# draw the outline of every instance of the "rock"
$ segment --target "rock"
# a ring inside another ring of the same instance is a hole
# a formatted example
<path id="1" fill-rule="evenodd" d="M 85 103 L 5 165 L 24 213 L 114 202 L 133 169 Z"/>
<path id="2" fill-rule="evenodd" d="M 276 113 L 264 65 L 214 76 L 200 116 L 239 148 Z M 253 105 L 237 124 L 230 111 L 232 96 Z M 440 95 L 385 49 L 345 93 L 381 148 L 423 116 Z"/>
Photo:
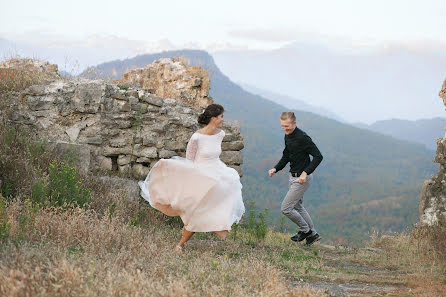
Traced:
<path id="1" fill-rule="evenodd" d="M 132 148 L 130 147 L 115 148 L 111 147 L 103 147 L 103 153 L 101 153 L 105 156 L 114 156 L 131 154 L 132 152 Z"/>
<path id="2" fill-rule="evenodd" d="M 151 163 L 152 160 L 148 158 L 144 157 L 140 157 L 136 159 L 136 162 L 139 163 Z"/>
<path id="3" fill-rule="evenodd" d="M 149 172 L 150 170 L 151 169 L 147 167 L 142 165 L 143 164 L 134 164 L 132 168 L 132 173 L 134 177 L 140 180 L 144 180 Z"/>
<path id="4" fill-rule="evenodd" d="M 46 87 L 43 85 L 34 85 L 29 87 L 24 91 L 26 95 L 27 94 L 34 96 L 42 96 L 46 94 Z"/>
<path id="5" fill-rule="evenodd" d="M 54 97 L 50 96 L 41 96 L 37 97 L 31 96 L 27 96 L 27 99 L 28 105 L 31 109 L 35 111 L 44 110 L 48 110 L 52 108 L 53 106 L 54 100 L 55 102 Z"/>
<path id="6" fill-rule="evenodd" d="M 80 144 L 64 143 L 60 142 L 55 144 L 54 153 L 64 156 L 69 156 L 70 159 L 74 159 L 77 162 L 76 167 L 80 173 L 85 174 L 90 171 L 90 163 L 91 159 L 90 157 L 91 151 L 89 146 Z"/>
<path id="7" fill-rule="evenodd" d="M 95 136 L 97 137 L 87 137 L 85 142 L 88 144 L 93 144 L 98 145 L 102 144 L 102 138 L 99 136 Z"/>
<path id="8" fill-rule="evenodd" d="M 80 129 L 77 127 L 71 127 L 65 130 L 65 131 L 68 136 L 69 136 L 70 140 L 70 141 L 74 143 L 77 139 L 80 132 Z"/>
<path id="9" fill-rule="evenodd" d="M 157 158 L 157 149 L 154 147 L 146 147 L 139 145 L 135 145 L 134 151 L 134 155 L 138 157 L 155 158 Z"/>
<path id="10" fill-rule="evenodd" d="M 83 113 L 97 113 L 100 105 L 101 104 L 102 94 L 103 93 L 101 84 L 94 82 L 89 82 L 76 87 L 74 95 L 72 99 L 73 106 L 75 111 Z"/>
<path id="11" fill-rule="evenodd" d="M 231 142 L 222 142 L 222 150 L 225 151 L 239 151 L 243 149 L 244 147 L 244 145 L 242 141 L 233 141 Z"/>
<path id="12" fill-rule="evenodd" d="M 116 148 L 120 148 L 124 147 L 128 145 L 131 145 L 131 140 L 128 139 L 121 136 L 121 137 L 111 139 L 110 142 L 110 146 Z"/>
<path id="13" fill-rule="evenodd" d="M 151 97 L 146 97 L 145 96 L 144 101 L 150 104 L 158 107 L 162 107 L 163 106 L 163 102 L 160 100 L 155 99 L 154 96 L 149 96 Z"/>
<path id="14" fill-rule="evenodd" d="M 223 151 L 220 156 L 220 158 L 224 163 L 234 165 L 238 165 L 242 164 L 242 156 L 241 152 L 237 151 Z"/>
<path id="15" fill-rule="evenodd" d="M 146 146 L 154 146 L 156 143 L 156 139 L 152 136 L 147 136 L 143 138 L 143 145 Z"/>
<path id="16" fill-rule="evenodd" d="M 129 164 L 125 164 L 127 165 L 118 166 L 118 171 L 122 173 L 126 173 L 129 172 L 129 171 L 131 168 Z"/>
<path id="17" fill-rule="evenodd" d="M 125 165 L 130 164 L 131 160 L 130 156 L 126 155 L 120 155 L 117 160 L 117 164 L 120 166 L 121 166 Z"/>
<path id="18" fill-rule="evenodd" d="M 112 162 L 111 158 L 103 157 L 101 161 L 100 162 L 100 167 L 102 170 L 111 171 L 112 169 Z"/>
<path id="19" fill-rule="evenodd" d="M 424 182 L 421 193 L 420 198 L 419 212 L 420 216 L 420 223 L 430 226 L 435 225 L 442 221 L 446 223 L 446 168 L 445 170 L 446 162 L 446 137 L 437 140 L 437 150 L 434 158 L 434 162 L 439 163 L 440 167 L 439 172 Z M 443 102 L 446 106 L 446 80 L 445 80 L 439 95 L 443 100 Z"/>
<path id="20" fill-rule="evenodd" d="M 174 151 L 170 151 L 162 149 L 159 153 L 159 158 L 170 158 L 177 155 Z"/>
<path id="21" fill-rule="evenodd" d="M 198 66 L 189 66 L 186 60 L 182 59 L 168 59 L 164 58 L 155 61 L 151 64 L 143 68 L 134 69 L 124 73 L 121 80 L 114 81 L 114 83 L 121 84 L 133 82 L 139 85 L 160 97 L 165 98 L 171 98 L 181 103 L 192 107 L 196 109 L 204 108 L 212 103 L 212 99 L 208 97 L 209 93 L 210 80 L 207 71 Z M 148 98 L 147 94 L 143 94 L 139 91 L 138 95 L 150 104 L 161 107 L 163 105 L 152 98 Z M 168 100 L 165 104 L 175 104 Z"/>

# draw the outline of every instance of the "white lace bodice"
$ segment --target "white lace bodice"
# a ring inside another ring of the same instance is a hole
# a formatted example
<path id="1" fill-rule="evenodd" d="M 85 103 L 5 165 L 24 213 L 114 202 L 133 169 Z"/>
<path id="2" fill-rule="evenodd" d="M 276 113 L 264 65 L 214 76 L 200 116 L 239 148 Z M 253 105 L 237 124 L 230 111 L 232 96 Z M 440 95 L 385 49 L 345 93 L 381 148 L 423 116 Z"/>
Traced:
<path id="1" fill-rule="evenodd" d="M 220 132 L 214 135 L 207 135 L 196 132 L 192 135 L 188 143 L 186 151 L 186 158 L 191 161 L 198 164 L 202 164 L 212 162 L 219 161 L 219 157 L 221 153 L 221 144 L 223 139 L 226 133 L 222 130 Z"/>

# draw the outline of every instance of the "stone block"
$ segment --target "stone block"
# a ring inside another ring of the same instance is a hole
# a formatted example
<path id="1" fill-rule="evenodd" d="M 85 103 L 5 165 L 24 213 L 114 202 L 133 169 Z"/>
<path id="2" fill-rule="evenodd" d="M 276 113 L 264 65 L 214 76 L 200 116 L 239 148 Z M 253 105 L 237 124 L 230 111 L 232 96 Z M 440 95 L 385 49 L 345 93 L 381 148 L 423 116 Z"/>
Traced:
<path id="1" fill-rule="evenodd" d="M 110 156 L 125 155 L 129 155 L 132 153 L 132 149 L 130 146 L 126 146 L 126 147 L 119 148 L 109 147 L 104 147 L 103 150 L 103 155 L 106 156 Z"/>
<path id="2" fill-rule="evenodd" d="M 111 171 L 112 169 L 112 162 L 111 158 L 103 157 L 102 157 L 99 164 L 101 169 L 104 170 L 106 170 Z"/>
<path id="3" fill-rule="evenodd" d="M 121 148 L 127 146 L 127 145 L 131 145 L 131 141 L 130 140 L 123 137 L 117 137 L 119 138 L 114 138 L 110 140 L 110 146 L 116 148 Z"/>
<path id="4" fill-rule="evenodd" d="M 118 159 L 117 160 L 117 164 L 120 166 L 126 165 L 131 163 L 131 159 L 129 155 L 119 155 Z"/>
<path id="5" fill-rule="evenodd" d="M 155 105 L 153 106 L 159 107 L 163 106 L 163 101 L 162 101 L 155 96 L 149 95 L 144 98 L 144 101 L 151 105 Z"/>
<path id="6" fill-rule="evenodd" d="M 244 147 L 244 145 L 242 141 L 232 141 L 230 142 L 222 142 L 222 150 L 225 151 L 239 151 L 243 149 Z"/>
<path id="7" fill-rule="evenodd" d="M 55 153 L 63 156 L 68 155 L 68 156 L 73 155 L 75 160 L 77 161 L 76 166 L 80 173 L 85 174 L 89 171 L 90 167 L 91 157 L 91 151 L 89 146 L 84 144 L 75 144 L 59 142 L 55 146 Z"/>
<path id="8" fill-rule="evenodd" d="M 223 151 L 220 156 L 220 159 L 225 163 L 229 165 L 238 165 L 242 164 L 242 156 L 241 152 L 237 151 Z"/>
<path id="9" fill-rule="evenodd" d="M 126 173 L 129 172 L 129 171 L 131 168 L 129 164 L 126 165 L 118 166 L 118 171 L 122 173 Z"/>
<path id="10" fill-rule="evenodd" d="M 40 96 L 36 97 L 32 96 L 27 96 L 27 103 L 30 109 L 35 111 L 42 110 L 47 110 L 51 109 L 54 105 L 55 98 L 52 96 Z"/>
<path id="11" fill-rule="evenodd" d="M 132 168 L 132 175 L 136 178 L 140 180 L 144 180 L 149 172 L 150 170 L 150 168 L 142 165 L 143 164 L 134 164 Z"/>
<path id="12" fill-rule="evenodd" d="M 134 155 L 138 157 L 155 158 L 157 158 L 157 149 L 154 147 L 145 147 L 139 144 L 136 144 L 134 148 Z"/>
<path id="13" fill-rule="evenodd" d="M 159 158 L 170 158 L 177 155 L 176 152 L 162 149 L 159 153 Z"/>
<path id="14" fill-rule="evenodd" d="M 87 137 L 85 141 L 88 144 L 101 145 L 102 143 L 103 142 L 101 137 L 99 136 L 95 137 Z"/>

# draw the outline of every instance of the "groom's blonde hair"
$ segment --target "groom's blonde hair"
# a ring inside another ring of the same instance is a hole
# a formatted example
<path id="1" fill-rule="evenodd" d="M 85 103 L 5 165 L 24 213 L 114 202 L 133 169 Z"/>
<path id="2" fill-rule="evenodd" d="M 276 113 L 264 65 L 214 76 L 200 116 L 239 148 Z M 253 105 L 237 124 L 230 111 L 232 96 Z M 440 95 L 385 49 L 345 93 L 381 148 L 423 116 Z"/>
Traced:
<path id="1" fill-rule="evenodd" d="M 294 113 L 295 112 L 282 112 L 281 116 L 280 117 L 281 120 L 286 120 L 288 119 L 294 122 L 296 121 L 296 117 Z"/>

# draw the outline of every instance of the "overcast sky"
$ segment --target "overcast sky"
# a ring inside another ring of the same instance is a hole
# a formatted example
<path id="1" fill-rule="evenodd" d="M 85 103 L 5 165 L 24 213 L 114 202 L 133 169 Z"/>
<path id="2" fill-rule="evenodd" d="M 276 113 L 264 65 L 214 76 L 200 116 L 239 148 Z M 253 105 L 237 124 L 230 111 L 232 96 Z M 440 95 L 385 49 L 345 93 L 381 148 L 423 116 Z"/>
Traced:
<path id="1" fill-rule="evenodd" d="M 177 45 L 192 44 L 210 49 L 226 46 L 273 49 L 294 40 L 321 39 L 330 43 L 356 46 L 363 45 L 374 45 L 393 41 L 404 42 L 446 44 L 446 0 L 379 0 L 367 1 L 355 0 L 299 1 L 230 0 L 222 1 L 196 0 L 182 1 L 163 0 L 153 1 L 89 1 L 85 0 L 69 1 L 42 0 L 22 1 L 1 0 L 3 9 L 0 21 L 0 36 L 8 39 L 28 41 L 48 45 L 62 44 L 98 47 L 102 40 L 113 41 L 115 47 L 128 45 L 146 47 L 152 42 L 166 39 Z"/>
<path id="2" fill-rule="evenodd" d="M 207 50 L 216 56 L 220 50 L 263 50 L 272 51 L 285 46 L 305 44 L 308 49 L 312 43 L 322 44 L 339 53 L 350 55 L 356 51 L 385 52 L 416 52 L 429 62 L 429 67 L 442 69 L 425 73 L 433 77 L 432 82 L 420 72 L 412 71 L 411 75 L 423 76 L 415 82 L 425 82 L 426 88 L 416 85 L 421 91 L 418 100 L 427 100 L 422 105 L 426 112 L 422 115 L 408 100 L 408 113 L 402 113 L 400 102 L 390 113 L 397 118 L 417 119 L 421 117 L 443 116 L 444 108 L 438 98 L 438 90 L 445 73 L 438 57 L 446 62 L 446 0 L 331 0 L 291 1 L 239 0 L 213 1 L 209 0 L 105 1 L 79 0 L 75 1 L 35 0 L 0 0 L 2 11 L 0 19 L 0 37 L 15 43 L 11 49 L 3 47 L 3 56 L 7 57 L 16 54 L 35 57 L 58 64 L 60 69 L 76 74 L 89 66 L 117 59 L 123 59 L 142 54 L 176 49 L 191 48 Z M 348 109 L 329 96 L 317 97 L 314 93 L 317 89 L 311 89 L 304 97 L 310 103 L 326 107 L 343 115 Z M 273 91 L 280 91 L 292 97 L 299 93 L 295 90 L 287 90 L 271 83 L 267 86 Z M 399 90 L 382 89 L 384 93 L 391 94 L 395 92 L 404 97 L 403 90 L 417 97 L 405 84 Z M 388 116 L 376 111 L 373 115 L 368 107 L 369 122 Z M 249 77 L 239 77 L 226 71 L 230 78 L 250 83 Z M 348 96 L 340 95 L 338 99 L 345 98 L 347 106 L 353 106 Z M 345 117 L 351 121 L 366 120 L 363 118 Z M 382 100 L 395 100 L 395 95 L 389 95 Z M 241 71 L 236 68 L 235 73 L 241 75 Z M 225 65 L 217 65 L 225 71 Z M 378 86 L 383 82 L 374 81 Z M 370 92 L 367 88 L 361 92 Z M 363 116 L 355 111 L 356 116 Z M 369 104 L 377 104 L 375 100 Z"/>

